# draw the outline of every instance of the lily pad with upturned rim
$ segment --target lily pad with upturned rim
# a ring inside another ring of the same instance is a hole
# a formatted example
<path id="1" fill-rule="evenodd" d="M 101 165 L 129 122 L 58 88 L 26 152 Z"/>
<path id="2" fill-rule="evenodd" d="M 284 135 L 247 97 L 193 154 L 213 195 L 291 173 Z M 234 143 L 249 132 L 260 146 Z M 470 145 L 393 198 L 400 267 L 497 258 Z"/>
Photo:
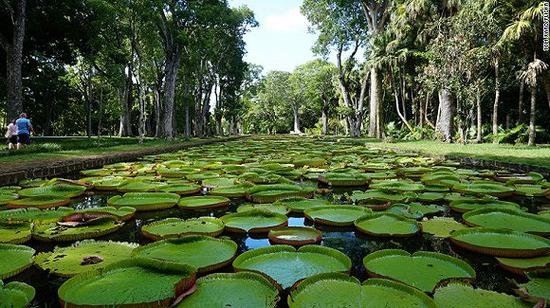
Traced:
<path id="1" fill-rule="evenodd" d="M 39 197 L 46 196 L 66 198 L 74 198 L 82 195 L 86 192 L 86 187 L 77 185 L 59 184 L 55 185 L 51 185 L 27 188 L 17 191 L 19 196 L 28 198 L 35 197 Z"/>
<path id="2" fill-rule="evenodd" d="M 17 224 L 0 224 L 0 243 L 4 243 L 21 244 L 26 242 L 30 240 L 32 236 L 32 224 L 24 222 Z"/>
<path id="3" fill-rule="evenodd" d="M 30 305 L 35 296 L 36 291 L 35 291 L 34 287 L 22 282 L 14 281 L 4 284 L 4 282 L 0 280 L 0 303 L 2 307 L 9 307 L 13 308 L 26 307 Z"/>
<path id="4" fill-rule="evenodd" d="M 368 215 L 358 219 L 354 223 L 355 227 L 360 231 L 371 236 L 390 237 L 407 237 L 416 234 L 420 229 L 420 227 L 416 221 L 397 215 L 389 213 L 379 213 L 377 214 Z"/>
<path id="5" fill-rule="evenodd" d="M 310 198 L 313 196 L 315 189 L 292 184 L 269 184 L 267 185 L 258 185 L 254 186 L 248 190 L 247 198 L 255 203 L 272 203 L 282 199 L 291 198 L 303 197 L 304 198 Z"/>
<path id="6" fill-rule="evenodd" d="M 509 257 L 516 258 L 541 256 L 550 253 L 550 240 L 539 236 L 507 229 L 495 229 L 478 227 L 455 231 L 451 234 L 450 238 L 451 242 L 460 247 L 479 253 L 502 257 Z"/>
<path id="7" fill-rule="evenodd" d="M 8 202 L 13 201 L 18 199 L 18 195 L 10 192 L 0 192 L 0 206 L 2 206 L 8 204 Z"/>
<path id="8" fill-rule="evenodd" d="M 141 227 L 141 231 L 145 237 L 154 240 L 176 237 L 180 237 L 186 235 L 205 235 L 215 237 L 221 234 L 225 228 L 224 224 L 220 219 L 213 217 L 200 217 L 196 218 L 185 219 L 175 218 L 169 218 L 162 220 L 156 221 Z"/>
<path id="9" fill-rule="evenodd" d="M 8 202 L 7 205 L 10 208 L 34 208 L 43 209 L 63 206 L 67 205 L 71 202 L 70 198 L 61 196 L 36 196 L 38 197 L 33 197 L 14 200 Z"/>
<path id="10" fill-rule="evenodd" d="M 199 273 L 203 273 L 213 271 L 222 267 L 230 263 L 233 259 L 237 251 L 237 244 L 229 239 L 221 239 L 198 235 L 191 235 L 178 238 L 173 238 L 155 242 L 135 249 L 132 254 L 135 257 L 152 258 L 169 262 L 189 265 L 197 269 Z"/>
<path id="11" fill-rule="evenodd" d="M 264 308 L 275 308 L 279 299 L 277 288 L 267 279 L 262 276 L 262 275 L 250 272 L 240 272 L 238 273 L 216 273 L 198 279 L 196 284 L 197 290 L 187 297 L 176 307 L 185 308 L 220 307 Z"/>
<path id="12" fill-rule="evenodd" d="M 134 207 L 138 211 L 151 211 L 165 209 L 173 207 L 177 203 L 181 196 L 171 193 L 149 192 L 129 192 L 131 193 L 126 193 L 122 196 L 115 196 L 108 199 L 107 203 L 108 205 L 117 207 L 126 206 Z"/>
<path id="13" fill-rule="evenodd" d="M 64 277 L 70 277 L 85 272 L 102 268 L 122 260 L 128 259 L 131 256 L 132 250 L 140 245 L 137 244 L 121 242 L 85 240 L 66 247 L 57 247 L 51 252 L 45 252 L 37 254 L 35 258 L 35 264 L 43 270 L 48 271 L 48 273 Z"/>
<path id="14" fill-rule="evenodd" d="M 475 307 L 496 307 L 519 308 L 527 308 L 531 306 L 517 298 L 510 295 L 482 289 L 475 289 L 469 285 L 461 283 L 450 283 L 447 285 L 436 289 L 434 296 L 434 300 L 438 307 L 452 308 Z"/>
<path id="15" fill-rule="evenodd" d="M 537 272 L 533 273 L 528 273 L 527 276 L 530 280 L 528 282 L 517 285 L 520 287 L 519 292 L 531 298 L 538 299 L 550 300 L 550 272 L 542 272 L 538 273 Z"/>
<path id="16" fill-rule="evenodd" d="M 33 264 L 33 256 L 36 251 L 32 248 L 27 246 L 11 244 L 0 244 L 0 280 L 9 278 L 16 275 L 20 273 L 29 267 Z"/>
<path id="17" fill-rule="evenodd" d="M 379 182 L 373 183 L 369 186 L 372 188 L 377 189 L 384 191 L 401 192 L 399 193 L 412 192 L 421 192 L 426 188 L 423 184 L 410 181 L 400 180 L 385 180 Z"/>
<path id="18" fill-rule="evenodd" d="M 435 308 L 436 306 L 432 299 L 422 292 L 414 288 L 392 280 L 373 278 L 367 280 L 362 284 L 355 278 L 339 273 L 326 273 L 307 278 L 290 291 L 288 298 L 288 308 L 330 307 L 386 307 L 401 308 L 416 307 Z"/>
<path id="19" fill-rule="evenodd" d="M 328 200 L 316 198 L 312 199 L 300 198 L 288 198 L 286 199 L 282 199 L 272 204 L 277 205 L 283 205 L 290 209 L 291 212 L 296 213 L 303 213 L 305 209 L 309 209 L 332 205 Z"/>
<path id="20" fill-rule="evenodd" d="M 352 265 L 350 258 L 341 252 L 335 249 L 316 245 L 309 245 L 303 246 L 297 250 L 293 247 L 288 245 L 273 245 L 248 251 L 238 256 L 233 262 L 233 266 L 236 271 L 251 271 L 264 274 L 283 288 L 288 288 L 300 280 L 318 274 L 330 272 L 339 272 L 348 273 Z"/>
<path id="21" fill-rule="evenodd" d="M 81 274 L 71 278 L 61 285 L 57 292 L 62 306 L 79 307 L 88 307 L 92 306 L 109 307 L 116 306 L 167 307 L 176 298 L 191 288 L 195 281 L 195 269 L 187 265 L 177 264 L 150 259 L 134 258 L 112 264 L 102 269 Z"/>
<path id="22" fill-rule="evenodd" d="M 459 213 L 463 213 L 474 210 L 488 208 L 500 208 L 505 209 L 520 210 L 519 206 L 517 203 L 499 200 L 471 200 L 465 199 L 467 200 L 454 200 L 449 203 L 449 207 L 454 211 Z"/>
<path id="23" fill-rule="evenodd" d="M 364 207 L 349 205 L 335 205 L 331 206 L 318 207 L 310 209 L 305 210 L 304 214 L 306 218 L 316 223 L 335 226 L 352 226 L 354 222 L 359 218 L 373 212 L 369 208 Z"/>
<path id="24" fill-rule="evenodd" d="M 51 241 L 72 241 L 95 238 L 112 233 L 121 228 L 125 223 L 113 220 L 105 220 L 98 224 L 76 227 L 71 227 L 61 226 L 53 223 L 51 224 L 45 224 L 35 225 L 33 232 L 33 238 L 42 241 L 50 242 Z"/>
<path id="25" fill-rule="evenodd" d="M 175 193 L 181 196 L 193 195 L 201 192 L 201 186 L 196 184 L 170 184 L 158 189 L 162 192 Z"/>
<path id="26" fill-rule="evenodd" d="M 248 185 L 231 185 L 233 186 L 216 187 L 209 191 L 208 194 L 214 196 L 221 196 L 231 198 L 239 198 L 244 197 L 247 195 L 248 189 L 251 187 Z"/>
<path id="27" fill-rule="evenodd" d="M 319 175 L 318 181 L 325 184 L 336 187 L 355 186 L 364 186 L 368 185 L 370 181 L 370 177 L 366 174 L 362 173 L 356 173 L 334 172 L 330 172 L 332 173 L 327 173 Z"/>
<path id="28" fill-rule="evenodd" d="M 296 246 L 300 246 L 320 243 L 322 239 L 322 233 L 314 228 L 306 227 L 282 227 L 275 229 L 269 231 L 268 236 L 270 243 L 274 244 L 278 244 Z"/>
<path id="29" fill-rule="evenodd" d="M 284 215 L 287 215 L 290 211 L 291 210 L 284 205 L 282 204 L 263 204 L 247 203 L 239 206 L 236 211 L 239 213 L 256 209 L 259 210 L 268 211 Z"/>
<path id="30" fill-rule="evenodd" d="M 458 230 L 466 229 L 469 227 L 456 221 L 450 217 L 435 217 L 426 221 L 420 222 L 421 226 L 422 232 L 425 233 L 431 234 L 438 237 L 446 238 L 450 236 L 451 232 Z"/>
<path id="31" fill-rule="evenodd" d="M 470 194 L 476 194 L 491 195 L 497 197 L 504 197 L 512 195 L 515 191 L 514 188 L 506 186 L 496 183 L 481 183 L 478 182 L 474 183 L 463 183 L 454 185 L 452 188 L 453 191 Z"/>
<path id="32" fill-rule="evenodd" d="M 247 233 L 263 233 L 277 227 L 286 226 L 288 222 L 288 218 L 284 215 L 272 212 L 255 209 L 253 210 L 237 213 L 233 213 L 225 215 L 220 218 L 225 223 L 225 228 L 228 232 Z"/>
<path id="33" fill-rule="evenodd" d="M 490 228 L 506 228 L 518 231 L 542 235 L 550 235 L 550 219 L 539 216 L 539 215 L 527 213 L 515 210 L 499 209 L 479 209 L 462 214 L 464 221 L 469 225 Z"/>
<path id="34" fill-rule="evenodd" d="M 193 196 L 191 197 L 185 197 L 180 199 L 178 203 L 179 208 L 190 210 L 208 209 L 224 207 L 230 203 L 230 199 L 220 196 Z"/>
<path id="35" fill-rule="evenodd" d="M 425 292 L 431 292 L 441 281 L 453 279 L 475 279 L 476 274 L 473 268 L 468 264 L 461 260 L 441 253 L 422 251 L 418 251 L 411 255 L 406 251 L 398 249 L 384 249 L 372 253 L 368 255 L 363 259 L 363 263 L 368 273 L 372 276 L 390 278 L 407 284 L 417 288 Z"/>
<path id="36" fill-rule="evenodd" d="M 508 258 L 498 257 L 496 258 L 502 268 L 516 274 L 524 274 L 525 272 L 546 270 L 550 269 L 550 255 L 546 255 L 538 257 L 530 258 Z"/>
<path id="37" fill-rule="evenodd" d="M 25 222 L 44 223 L 49 223 L 58 221 L 62 217 L 70 214 L 74 212 L 75 210 L 71 208 L 63 207 L 58 207 L 60 208 L 42 210 L 35 208 L 25 208 L 15 209 L 0 211 L 0 223 L 9 224 L 17 224 Z"/>
<path id="38" fill-rule="evenodd" d="M 133 218 L 136 212 L 136 208 L 127 206 L 116 207 L 110 206 L 105 206 L 107 207 L 87 208 L 77 211 L 78 213 L 99 214 L 109 214 L 115 216 L 120 220 L 127 221 Z"/>

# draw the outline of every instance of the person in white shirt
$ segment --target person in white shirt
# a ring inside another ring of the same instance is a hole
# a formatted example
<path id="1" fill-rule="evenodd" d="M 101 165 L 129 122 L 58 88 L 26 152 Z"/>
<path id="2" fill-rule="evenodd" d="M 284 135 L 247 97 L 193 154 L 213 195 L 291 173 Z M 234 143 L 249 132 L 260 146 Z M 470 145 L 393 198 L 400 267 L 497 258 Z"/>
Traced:
<path id="1" fill-rule="evenodd" d="M 12 120 L 7 126 L 7 130 L 5 134 L 5 136 L 7 139 L 8 144 L 8 148 L 11 150 L 16 148 L 17 142 L 17 127 L 15 124 L 15 120 Z"/>

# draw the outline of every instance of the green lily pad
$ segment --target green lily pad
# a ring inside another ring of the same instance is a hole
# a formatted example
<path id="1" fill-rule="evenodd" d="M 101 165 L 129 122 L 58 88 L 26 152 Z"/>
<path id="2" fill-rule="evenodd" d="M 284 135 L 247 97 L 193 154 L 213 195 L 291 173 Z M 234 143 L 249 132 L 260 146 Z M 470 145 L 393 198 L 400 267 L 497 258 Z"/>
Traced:
<path id="1" fill-rule="evenodd" d="M 8 202 L 18 199 L 18 195 L 10 192 L 4 192 L 0 193 L 0 206 L 8 204 Z"/>
<path id="2" fill-rule="evenodd" d="M 268 280 L 261 275 L 250 272 L 241 272 L 237 273 L 218 273 L 209 275 L 198 279 L 196 284 L 197 290 L 187 297 L 176 307 L 184 308 L 221 307 L 275 308 L 279 298 L 277 288 Z"/>
<path id="3" fill-rule="evenodd" d="M 441 213 L 445 211 L 445 209 L 443 206 L 435 205 L 425 205 L 418 203 L 398 203 L 393 205 L 387 209 L 382 212 L 387 213 L 391 213 L 413 219 L 419 219 L 427 215 L 432 215 Z"/>
<path id="4" fill-rule="evenodd" d="M 530 258 L 508 258 L 498 257 L 496 258 L 500 265 L 500 266 L 509 271 L 518 274 L 523 274 L 524 272 L 544 270 L 550 269 L 550 255 L 545 255 L 545 256 Z"/>
<path id="5" fill-rule="evenodd" d="M 25 197 L 29 198 L 34 197 L 41 197 L 45 196 L 65 198 L 72 198 L 80 196 L 84 194 L 87 187 L 75 185 L 61 184 L 56 185 L 51 185 L 36 187 L 26 188 L 19 191 L 18 193 L 21 197 Z"/>
<path id="6" fill-rule="evenodd" d="M 230 263 L 233 259 L 237 251 L 237 244 L 231 240 L 225 239 L 220 239 L 199 235 L 191 235 L 178 238 L 167 239 L 136 248 L 133 252 L 133 256 L 138 257 L 157 259 L 175 263 L 187 264 L 197 269 L 199 273 L 210 272 L 220 268 Z"/>
<path id="7" fill-rule="evenodd" d="M 461 283 L 451 283 L 447 285 L 436 289 L 434 296 L 434 300 L 438 307 L 458 308 L 467 307 L 499 307 L 522 308 L 532 307 L 518 298 L 506 294 L 480 289 L 475 289 L 469 285 Z"/>
<path id="8" fill-rule="evenodd" d="M 251 187 L 248 185 L 233 185 L 231 186 L 217 187 L 213 189 L 208 192 L 209 195 L 217 196 L 221 196 L 231 198 L 239 198 L 244 197 L 247 195 L 248 189 Z"/>
<path id="9" fill-rule="evenodd" d="M 533 197 L 531 196 L 543 196 L 549 192 L 549 189 L 545 187 L 540 185 L 522 184 L 518 184 L 514 186 L 516 194 Z"/>
<path id="10" fill-rule="evenodd" d="M 181 196 L 193 195 L 201 192 L 201 186 L 196 184 L 171 184 L 164 186 L 158 191 L 170 193 L 175 193 Z"/>
<path id="11" fill-rule="evenodd" d="M 27 246 L 11 244 L 0 244 L 0 279 L 4 279 L 9 278 L 18 274 L 22 272 L 33 264 L 33 256 L 35 252 L 33 248 Z"/>
<path id="12" fill-rule="evenodd" d="M 183 220 L 178 218 L 169 218 L 162 220 L 156 221 L 141 227 L 141 231 L 145 237 L 155 240 L 184 236 L 185 235 L 206 235 L 215 237 L 221 234 L 225 228 L 224 224 L 220 219 L 212 217 L 200 217 Z"/>
<path id="13" fill-rule="evenodd" d="M 122 185 L 118 186 L 117 190 L 120 192 L 155 192 L 159 191 L 166 186 L 168 185 L 163 183 L 157 182 L 150 182 L 135 180 L 132 181 L 128 181 Z"/>
<path id="14" fill-rule="evenodd" d="M 61 196 L 39 196 L 35 197 L 13 200 L 8 202 L 8 208 L 37 208 L 41 209 L 57 207 L 68 205 L 70 202 L 70 198 Z"/>
<path id="15" fill-rule="evenodd" d="M 527 276 L 530 280 L 526 283 L 517 285 L 521 288 L 520 292 L 525 294 L 530 297 L 536 299 L 543 299 L 547 301 L 550 300 L 550 274 L 547 272 L 543 272 L 539 273 L 528 273 Z"/>
<path id="16" fill-rule="evenodd" d="M 3 307 L 11 307 L 15 308 L 22 307 L 26 307 L 30 305 L 35 296 L 35 289 L 31 286 L 27 284 L 22 282 L 14 281 L 4 284 L 0 279 L 0 302 Z"/>
<path id="17" fill-rule="evenodd" d="M 180 198 L 178 194 L 154 192 L 146 193 L 132 192 L 130 193 L 126 193 L 122 196 L 116 196 L 112 197 L 107 201 L 108 205 L 116 207 L 127 206 L 132 207 L 136 209 L 136 211 L 151 211 L 165 209 L 173 207 L 177 203 Z"/>
<path id="18" fill-rule="evenodd" d="M 438 192 L 423 192 L 425 193 L 418 194 L 417 199 L 420 201 L 427 202 L 431 202 L 440 201 L 444 200 L 445 194 L 446 193 Z"/>
<path id="19" fill-rule="evenodd" d="M 367 185 L 370 181 L 370 177 L 366 174 L 360 173 L 345 173 L 335 172 L 333 173 L 327 173 L 323 174 L 318 177 L 319 182 L 332 186 L 338 187 L 345 186 L 363 186 Z"/>
<path id="20" fill-rule="evenodd" d="M 237 257 L 233 262 L 233 267 L 238 271 L 250 271 L 263 273 L 279 284 L 283 288 L 288 288 L 298 281 L 305 278 L 318 274 L 332 272 L 349 272 L 351 268 L 351 260 L 344 254 L 337 250 L 331 248 L 315 245 L 309 245 L 303 246 L 297 250 L 294 247 L 285 245 L 275 245 L 245 252 Z"/>
<path id="21" fill-rule="evenodd" d="M 35 225 L 33 232 L 33 238 L 42 241 L 72 241 L 95 238 L 112 233 L 121 228 L 125 223 L 113 220 L 103 220 L 101 223 L 76 227 L 71 227 L 61 226 L 56 223 Z"/>
<path id="22" fill-rule="evenodd" d="M 475 182 L 477 183 L 466 183 L 454 185 L 452 188 L 455 191 L 463 193 L 474 194 L 479 194 L 490 195 L 498 197 L 503 197 L 512 195 L 515 191 L 514 188 L 491 182 L 485 183 Z"/>
<path id="23" fill-rule="evenodd" d="M 378 189 L 383 191 L 400 192 L 419 192 L 424 190 L 425 188 L 423 184 L 410 181 L 398 180 L 386 180 L 375 183 L 370 184 L 370 188 Z"/>
<path id="24" fill-rule="evenodd" d="M 504 201 L 498 200 L 456 200 L 450 202 L 449 206 L 452 210 L 456 212 L 463 213 L 474 210 L 486 208 L 493 208 L 506 209 L 519 210 L 519 205 L 513 202 Z"/>
<path id="25" fill-rule="evenodd" d="M 143 307 L 167 307 L 177 297 L 193 286 L 195 279 L 195 272 L 193 268 L 187 265 L 178 264 L 150 259 L 135 258 L 118 262 L 101 269 L 81 274 L 71 278 L 60 286 L 58 293 L 62 306 L 81 307 L 97 306 L 102 307 L 126 306 Z"/>
<path id="26" fill-rule="evenodd" d="M 468 226 L 462 224 L 449 217 L 434 217 L 432 219 L 420 222 L 421 226 L 422 232 L 425 233 L 431 234 L 435 236 L 445 238 L 449 237 L 452 232 L 456 230 L 468 229 Z"/>
<path id="27" fill-rule="evenodd" d="M 316 223 L 335 226 L 352 226 L 355 220 L 367 214 L 373 213 L 372 211 L 365 207 L 349 205 L 336 205 L 332 206 L 317 207 L 310 209 L 305 210 L 304 213 L 305 217 L 312 221 Z"/>
<path id="28" fill-rule="evenodd" d="M 312 197 L 314 193 L 315 189 L 311 188 L 302 187 L 297 185 L 285 184 L 270 184 L 266 185 L 256 185 L 249 189 L 247 197 L 254 203 L 271 203 L 287 198 L 299 197 L 308 198 Z"/>
<path id="29" fill-rule="evenodd" d="M 108 178 L 104 178 L 97 180 L 92 181 L 92 186 L 93 184 L 94 189 L 102 191 L 117 191 L 119 187 L 125 184 L 128 180 L 122 177 L 106 177 Z"/>
<path id="30" fill-rule="evenodd" d="M 260 233 L 268 232 L 270 230 L 274 228 L 287 225 L 288 219 L 285 215 L 272 212 L 255 209 L 253 210 L 237 213 L 233 213 L 222 216 L 221 219 L 224 223 L 225 227 L 228 232 L 237 232 Z"/>
<path id="31" fill-rule="evenodd" d="M 473 226 L 478 226 L 490 228 L 506 228 L 518 231 L 543 235 L 550 235 L 550 219 L 539 216 L 539 215 L 522 212 L 516 210 L 498 209 L 480 209 L 478 210 L 470 211 L 462 215 L 466 223 Z"/>
<path id="32" fill-rule="evenodd" d="M 450 241 L 460 247 L 479 253 L 502 257 L 509 257 L 516 258 L 541 256 L 550 253 L 550 240 L 544 238 L 539 236 L 507 229 L 475 228 L 455 231 L 451 234 Z"/>
<path id="33" fill-rule="evenodd" d="M 203 187 L 214 188 L 231 187 L 236 185 L 236 178 L 218 177 L 214 178 L 206 179 L 202 181 L 202 185 Z"/>
<path id="34" fill-rule="evenodd" d="M 26 242 L 30 240 L 32 235 L 32 224 L 28 223 L 21 223 L 17 224 L 0 224 L 0 243 L 4 243 L 21 244 Z"/>
<path id="35" fill-rule="evenodd" d="M 278 201 L 273 204 L 276 205 L 282 205 L 288 208 L 293 213 L 303 213 L 307 209 L 309 209 L 331 205 L 330 201 L 323 199 L 318 199 L 292 198 L 283 199 Z"/>
<path id="36" fill-rule="evenodd" d="M 432 299 L 422 292 L 416 289 L 401 283 L 385 279 L 378 279 L 374 278 L 366 280 L 362 285 L 356 278 L 339 273 L 328 273 L 326 274 L 320 274 L 306 279 L 295 288 L 291 290 L 288 300 L 288 304 L 289 308 L 315 307 L 392 307 L 396 308 L 423 307 L 435 308 L 436 306 Z"/>
<path id="37" fill-rule="evenodd" d="M 417 194 L 413 192 L 400 193 L 390 192 L 385 191 L 376 189 L 370 189 L 366 191 L 353 191 L 351 198 L 352 201 L 357 204 L 368 204 L 373 202 L 371 201 L 392 202 L 405 202 L 409 200 L 413 200 L 417 198 Z"/>
<path id="38" fill-rule="evenodd" d="M 70 277 L 82 273 L 102 268 L 122 260 L 128 259 L 131 256 L 132 250 L 140 245 L 137 244 L 122 242 L 85 240 L 66 247 L 57 247 L 51 252 L 39 253 L 35 258 L 35 264 L 43 270 L 48 271 L 48 273 L 64 277 Z"/>
<path id="39" fill-rule="evenodd" d="M 268 211 L 284 215 L 288 214 L 291 210 L 286 206 L 282 204 L 263 204 L 245 203 L 247 204 L 243 204 L 237 208 L 237 212 L 239 213 L 252 210 L 255 209 L 259 210 Z"/>
<path id="40" fill-rule="evenodd" d="M 417 233 L 420 229 L 420 227 L 416 221 L 397 215 L 389 213 L 380 213 L 365 216 L 356 220 L 354 224 L 358 230 L 366 234 L 374 236 L 389 237 L 395 236 L 396 237 L 402 237 L 411 236 Z"/>
<path id="41" fill-rule="evenodd" d="M 438 283 L 444 280 L 453 279 L 475 279 L 476 274 L 473 268 L 465 262 L 453 257 L 439 253 L 434 252 L 418 251 L 411 255 L 407 251 L 396 249 L 384 249 L 372 253 L 368 255 L 363 259 L 363 263 L 369 274 L 393 279 L 415 287 L 425 292 L 432 292 Z"/>
<path id="42" fill-rule="evenodd" d="M 230 203 L 230 199 L 220 196 L 193 196 L 191 197 L 185 197 L 180 199 L 178 206 L 183 209 L 193 210 L 204 209 L 209 209 L 223 207 L 227 206 Z"/>
<path id="43" fill-rule="evenodd" d="M 126 206 L 118 207 L 108 206 L 104 206 L 106 207 L 88 208 L 83 209 L 77 211 L 77 213 L 100 214 L 107 214 L 112 215 L 123 221 L 127 221 L 134 217 L 137 208 Z"/>
<path id="44" fill-rule="evenodd" d="M 322 241 L 322 236 L 321 232 L 313 228 L 305 227 L 283 227 L 275 229 L 269 231 L 268 236 L 270 243 L 275 244 L 279 244 L 295 246 L 300 246 L 312 244 L 317 244 Z"/>
<path id="45" fill-rule="evenodd" d="M 74 212 L 75 210 L 71 208 L 60 207 L 56 209 L 50 209 L 42 210 L 35 208 L 27 208 L 15 209 L 0 211 L 0 223 L 7 224 L 17 224 L 25 222 L 44 223 L 58 222 L 61 218 Z"/>

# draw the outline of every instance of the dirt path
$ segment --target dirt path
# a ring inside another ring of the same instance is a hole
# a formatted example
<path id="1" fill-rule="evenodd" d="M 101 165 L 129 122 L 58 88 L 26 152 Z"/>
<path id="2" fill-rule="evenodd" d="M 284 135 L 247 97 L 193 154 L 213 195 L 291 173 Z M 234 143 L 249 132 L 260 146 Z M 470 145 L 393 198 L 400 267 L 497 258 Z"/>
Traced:
<path id="1" fill-rule="evenodd" d="M 72 173 L 85 169 L 99 168 L 106 164 L 133 160 L 146 155 L 152 155 L 176 151 L 188 148 L 209 144 L 229 141 L 242 138 L 242 136 L 184 142 L 167 146 L 146 147 L 141 149 L 128 151 L 102 154 L 90 155 L 74 158 L 52 159 L 43 159 L 35 161 L 28 161 L 5 164 L 0 164 L 0 186 L 17 184 L 22 179 L 40 178 L 45 177 L 50 178 Z"/>

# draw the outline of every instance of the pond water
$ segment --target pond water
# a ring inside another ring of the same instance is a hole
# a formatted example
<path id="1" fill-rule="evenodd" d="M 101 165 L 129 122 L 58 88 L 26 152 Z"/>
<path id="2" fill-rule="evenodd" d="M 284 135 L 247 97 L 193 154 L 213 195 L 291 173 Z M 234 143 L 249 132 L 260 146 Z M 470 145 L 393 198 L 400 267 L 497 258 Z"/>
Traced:
<path id="1" fill-rule="evenodd" d="M 321 245 L 334 248 L 343 252 L 351 258 L 353 264 L 351 274 L 362 281 L 368 278 L 361 260 L 370 253 L 382 249 L 393 248 L 402 249 L 412 253 L 418 251 L 435 251 L 462 259 L 469 263 L 475 270 L 478 276 L 472 284 L 480 288 L 513 294 L 514 280 L 518 282 L 526 282 L 525 278 L 505 271 L 499 267 L 494 257 L 473 253 L 452 245 L 447 239 L 435 237 L 428 234 L 419 233 L 413 237 L 403 238 L 386 238 L 366 236 L 352 228 L 339 228 L 322 225 L 317 225 L 300 215 L 289 215 L 288 226 L 312 226 L 321 231 L 323 236 Z M 186 211 L 176 208 L 161 211 L 143 212 L 137 212 L 134 219 L 127 222 L 124 227 L 114 233 L 95 239 L 138 243 L 142 245 L 152 242 L 141 234 L 140 227 L 151 222 L 171 217 L 186 218 L 206 216 L 220 217 L 228 213 L 235 212 L 237 207 L 248 200 L 240 199 L 233 199 L 227 208 L 208 211 Z M 57 289 L 65 280 L 46 273 L 36 267 L 32 267 L 22 273 L 5 281 L 23 281 L 35 287 L 37 293 L 33 304 L 42 307 L 57 307 L 59 303 L 57 295 Z M 266 233 L 252 236 L 225 232 L 220 236 L 229 238 L 238 244 L 238 254 L 253 249 L 270 245 Z M 73 200 L 71 206 L 78 209 L 107 206 L 107 199 L 117 193 L 110 193 L 88 192 L 86 196 Z M 548 206 L 549 200 L 543 197 L 523 197 L 515 196 L 501 199 L 518 203 L 530 212 L 535 213 L 544 209 Z M 354 191 L 367 189 L 362 187 L 350 187 L 348 188 L 335 188 L 330 194 L 316 196 L 327 199 L 335 203 L 350 203 L 348 196 Z M 35 248 L 37 253 L 51 251 L 56 246 L 69 246 L 73 242 L 61 243 L 46 243 L 33 240 L 24 244 Z M 445 213 L 436 215 L 451 217 L 458 221 L 462 221 L 461 214 L 452 212 L 446 207 L 447 201 L 425 203 L 445 205 Z M 281 295 L 280 307 L 286 307 L 286 292 Z M 216 272 L 233 272 L 231 266 L 227 266 Z M 306 185 L 316 185 L 315 181 L 298 181 Z M 248 153 L 239 153 L 244 156 Z M 264 160 L 270 157 L 263 156 Z"/>

